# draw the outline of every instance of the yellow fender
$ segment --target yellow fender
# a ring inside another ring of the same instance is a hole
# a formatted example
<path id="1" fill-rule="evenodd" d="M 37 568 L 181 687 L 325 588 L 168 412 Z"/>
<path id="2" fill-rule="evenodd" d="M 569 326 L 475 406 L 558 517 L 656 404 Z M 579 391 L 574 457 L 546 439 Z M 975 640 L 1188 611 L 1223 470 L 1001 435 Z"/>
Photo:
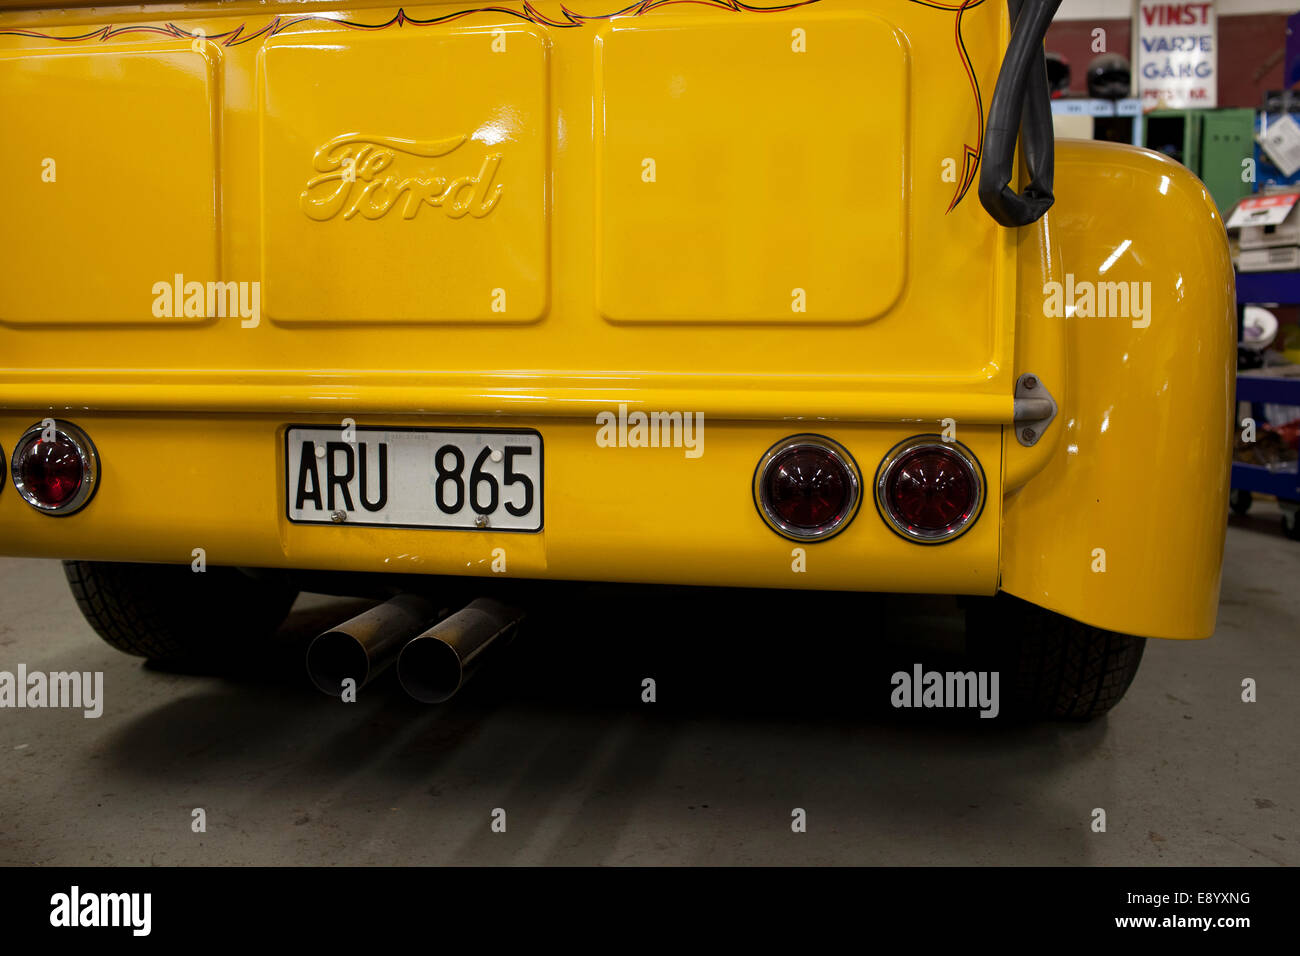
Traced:
<path id="1" fill-rule="evenodd" d="M 1227 238 L 1221 219 L 1204 185 L 1182 166 L 1154 152 L 1106 143 L 1061 141 L 1056 152 L 1056 199 L 1045 232 L 1022 229 L 1021 275 L 1044 279 L 1045 292 L 1022 280 L 1018 325 L 1027 338 L 1054 336 L 1034 326 L 1058 323 L 1064 340 L 1065 381 L 1055 396 L 1061 408 L 1049 432 L 1045 467 L 1017 490 L 1013 486 L 1020 447 L 1011 429 L 1003 436 L 1008 468 L 1000 586 L 1005 591 L 1091 625 L 1147 637 L 1206 638 L 1214 631 L 1227 512 L 1235 371 L 1235 294 Z M 1122 283 L 1130 294 L 1128 316 L 1099 315 L 1098 289 L 1109 299 L 1116 290 L 1101 283 Z M 1057 291 L 1067 304 L 1062 318 L 1050 317 Z M 1084 299 L 1088 283 L 1095 290 L 1090 309 Z"/>

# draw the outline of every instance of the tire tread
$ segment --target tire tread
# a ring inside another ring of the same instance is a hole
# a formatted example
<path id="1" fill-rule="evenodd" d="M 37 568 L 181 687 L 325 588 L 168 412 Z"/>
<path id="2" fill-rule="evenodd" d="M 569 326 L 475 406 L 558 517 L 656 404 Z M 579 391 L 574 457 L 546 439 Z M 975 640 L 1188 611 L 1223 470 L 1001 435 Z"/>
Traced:
<path id="1" fill-rule="evenodd" d="M 212 656 L 247 639 L 269 636 L 285 618 L 297 592 L 257 581 L 232 568 L 211 568 L 199 575 L 186 566 L 67 561 L 62 564 L 74 599 L 85 620 L 107 644 L 128 654 L 158 660 L 180 660 Z"/>
<path id="2" fill-rule="evenodd" d="M 1031 718 L 1086 721 L 1107 713 L 1122 699 L 1136 675 L 1147 640 L 1087 625 L 1003 593 L 995 598 L 977 603 L 968 611 L 968 639 L 971 651 L 987 665 L 1013 678 L 1004 691 L 1008 712 Z"/>

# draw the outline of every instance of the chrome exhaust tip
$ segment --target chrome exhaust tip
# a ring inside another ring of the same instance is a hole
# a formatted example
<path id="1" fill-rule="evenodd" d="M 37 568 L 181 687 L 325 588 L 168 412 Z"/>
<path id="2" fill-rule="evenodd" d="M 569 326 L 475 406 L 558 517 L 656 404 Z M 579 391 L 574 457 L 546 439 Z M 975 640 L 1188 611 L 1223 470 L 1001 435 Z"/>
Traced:
<path id="1" fill-rule="evenodd" d="M 479 598 L 412 639 L 400 651 L 397 667 L 399 681 L 410 697 L 426 703 L 442 703 L 454 696 L 476 671 L 489 647 L 500 638 L 513 633 L 524 616 L 522 612 L 493 599 Z"/>
<path id="2" fill-rule="evenodd" d="M 351 680 L 357 690 L 383 672 L 393 661 L 404 644 L 423 630 L 437 617 L 437 608 L 425 599 L 405 593 L 374 607 L 317 636 L 308 647 L 306 661 L 308 674 L 314 685 L 324 693 L 336 697 L 342 696 L 346 681 Z"/>

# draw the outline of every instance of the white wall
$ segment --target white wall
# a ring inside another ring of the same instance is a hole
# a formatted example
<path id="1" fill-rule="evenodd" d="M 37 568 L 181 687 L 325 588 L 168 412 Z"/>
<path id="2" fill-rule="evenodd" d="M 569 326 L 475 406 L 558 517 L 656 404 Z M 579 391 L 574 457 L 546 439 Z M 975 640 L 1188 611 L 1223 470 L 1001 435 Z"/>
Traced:
<path id="1" fill-rule="evenodd" d="M 1131 17 L 1134 5 L 1133 0 L 1063 0 L 1055 20 L 1083 20 L 1126 19 Z M 1300 12 L 1300 0 L 1289 2 L 1285 0 L 1217 0 L 1216 9 L 1220 17 L 1251 14 L 1282 13 L 1288 14 Z M 1181 2 L 1181 0 L 1170 0 L 1170 2 Z"/>

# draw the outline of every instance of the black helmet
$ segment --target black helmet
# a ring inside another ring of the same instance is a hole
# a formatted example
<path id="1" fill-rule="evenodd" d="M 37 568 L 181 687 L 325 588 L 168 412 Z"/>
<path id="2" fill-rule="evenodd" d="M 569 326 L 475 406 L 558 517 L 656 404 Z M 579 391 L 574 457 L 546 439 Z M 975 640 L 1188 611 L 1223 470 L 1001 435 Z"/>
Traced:
<path id="1" fill-rule="evenodd" d="M 1053 98 L 1059 97 L 1068 91 L 1070 84 L 1071 72 L 1068 60 L 1060 54 L 1048 51 L 1045 55 L 1049 90 Z"/>
<path id="2" fill-rule="evenodd" d="M 1129 97 L 1131 87 L 1131 71 L 1129 61 L 1118 53 L 1108 53 L 1097 56 L 1089 63 L 1086 80 L 1090 97 L 1115 100 Z"/>

